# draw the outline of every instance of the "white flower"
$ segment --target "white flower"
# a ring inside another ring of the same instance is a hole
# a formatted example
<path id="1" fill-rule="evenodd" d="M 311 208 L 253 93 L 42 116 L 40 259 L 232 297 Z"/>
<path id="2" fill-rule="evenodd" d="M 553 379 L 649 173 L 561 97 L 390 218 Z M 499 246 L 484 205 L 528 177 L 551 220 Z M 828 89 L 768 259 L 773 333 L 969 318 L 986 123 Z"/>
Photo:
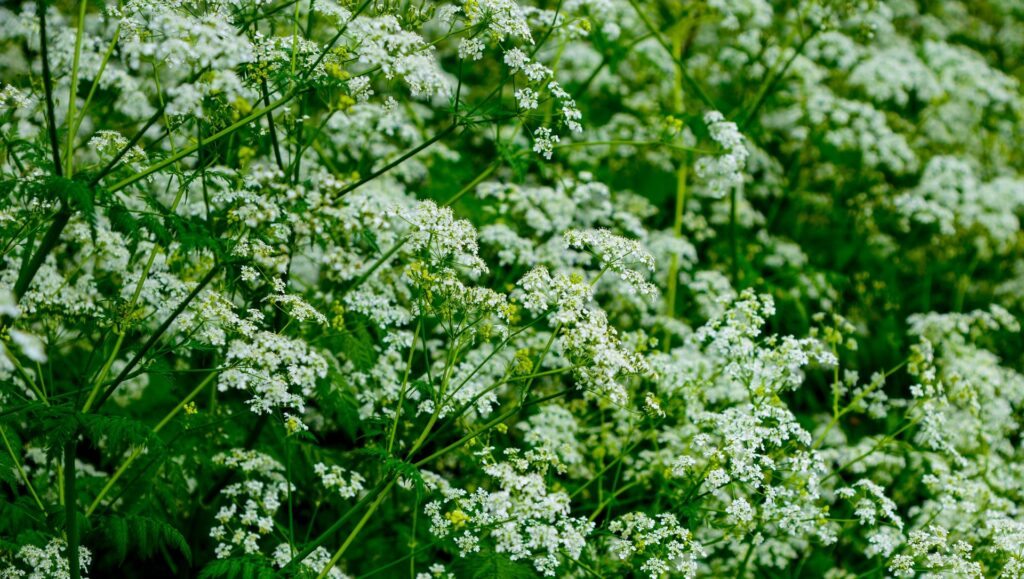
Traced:
<path id="1" fill-rule="evenodd" d="M 515 93 L 515 96 L 518 102 L 519 107 L 525 110 L 532 110 L 538 108 L 538 96 L 536 92 L 529 88 L 522 89 L 518 89 Z"/>
<path id="2" fill-rule="evenodd" d="M 463 59 L 479 60 L 483 57 L 484 43 L 480 40 L 476 38 L 463 38 L 460 42 L 458 50 L 459 57 Z"/>
<path id="3" fill-rule="evenodd" d="M 11 328 L 9 332 L 12 342 L 17 345 L 25 356 L 34 362 L 43 363 L 47 362 L 47 358 L 43 341 L 37 336 Z"/>
<path id="4" fill-rule="evenodd" d="M 336 465 L 327 466 L 323 463 L 318 463 L 314 465 L 314 472 L 319 476 L 324 487 L 330 490 L 335 491 L 343 498 L 348 499 L 355 498 L 363 493 L 365 480 L 358 472 L 350 471 Z"/>
<path id="5" fill-rule="evenodd" d="M 695 541 L 690 531 L 681 526 L 675 516 L 669 513 L 662 513 L 653 518 L 641 512 L 632 512 L 621 516 L 612 521 L 608 528 L 614 535 L 609 548 L 611 555 L 621 560 L 631 560 L 637 569 L 650 575 L 651 579 L 656 579 L 669 572 L 674 572 L 688 578 L 697 577 L 698 561 L 707 555 L 701 544 Z"/>
<path id="6" fill-rule="evenodd" d="M 724 153 L 716 156 L 706 156 L 699 159 L 696 164 L 695 168 L 697 175 L 706 181 L 709 189 L 713 195 L 720 197 L 743 182 L 744 176 L 743 172 L 749 152 L 744 142 L 744 137 L 739 131 L 735 123 L 725 121 L 721 113 L 714 111 L 709 111 L 704 115 L 704 120 L 707 125 L 712 139 L 724 149 Z"/>
<path id="7" fill-rule="evenodd" d="M 544 127 L 538 127 L 533 134 L 534 140 L 533 151 L 541 155 L 546 159 L 550 160 L 553 154 L 554 146 L 559 143 L 560 139 L 558 135 L 553 135 L 551 129 Z"/>

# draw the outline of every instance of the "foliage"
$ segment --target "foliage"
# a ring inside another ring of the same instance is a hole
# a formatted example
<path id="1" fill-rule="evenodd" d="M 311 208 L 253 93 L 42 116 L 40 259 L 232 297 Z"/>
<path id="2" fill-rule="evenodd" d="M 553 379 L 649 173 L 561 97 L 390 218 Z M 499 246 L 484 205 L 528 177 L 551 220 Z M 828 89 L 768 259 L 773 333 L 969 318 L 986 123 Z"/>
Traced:
<path id="1" fill-rule="evenodd" d="M 0 577 L 640 577 L 1021 577 L 1024 573 L 1021 316 L 1024 311 L 1024 99 L 1024 12 L 1017 1 L 917 2 L 910 0 L 121 0 L 39 0 L 0 6 Z"/>

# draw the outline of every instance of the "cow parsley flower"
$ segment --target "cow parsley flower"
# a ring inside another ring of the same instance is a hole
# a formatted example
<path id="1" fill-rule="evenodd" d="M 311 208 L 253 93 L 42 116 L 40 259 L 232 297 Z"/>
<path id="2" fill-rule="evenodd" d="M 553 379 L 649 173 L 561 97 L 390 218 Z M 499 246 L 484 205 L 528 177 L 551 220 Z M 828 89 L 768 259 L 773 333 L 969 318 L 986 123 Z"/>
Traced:
<path id="1" fill-rule="evenodd" d="M 452 537 L 462 556 L 480 550 L 481 540 L 492 541 L 496 552 L 504 554 L 512 560 L 529 560 L 537 571 L 546 576 L 555 576 L 564 556 L 578 558 L 594 525 L 590 521 L 570 515 L 569 496 L 563 491 L 549 491 L 542 473 L 534 471 L 530 460 L 509 450 L 509 461 L 487 464 L 483 470 L 495 484 L 494 490 L 479 488 L 472 492 L 451 488 L 444 490 L 444 498 L 428 503 L 424 509 L 431 522 L 431 532 L 441 538 Z"/>
<path id="2" fill-rule="evenodd" d="M 6 568 L 0 567 L 0 576 L 7 578 L 42 579 L 67 579 L 71 577 L 70 572 L 66 540 L 58 538 L 53 538 L 42 548 L 32 544 L 23 545 L 17 552 L 14 563 Z M 92 553 L 87 547 L 79 546 L 79 561 L 81 576 L 85 578 L 89 566 L 92 562 Z"/>
<path id="3" fill-rule="evenodd" d="M 614 272 L 619 275 L 624 282 L 638 294 L 648 296 L 655 295 L 658 289 L 633 267 L 638 266 L 654 272 L 654 258 L 639 242 L 616 235 L 607 230 L 599 229 L 597 230 L 569 230 L 563 236 L 568 247 L 576 249 L 584 249 L 596 256 L 602 269 Z"/>
<path id="4" fill-rule="evenodd" d="M 749 153 L 743 137 L 735 123 L 726 121 L 723 115 L 716 111 L 709 111 L 704 116 L 704 121 L 708 128 L 712 139 L 722 147 L 724 151 L 722 155 L 701 157 L 696 163 L 695 170 L 698 176 L 705 180 L 711 193 L 718 197 L 724 196 L 729 190 L 742 184 L 744 179 L 744 170 Z"/>
<path id="5" fill-rule="evenodd" d="M 350 577 L 337 567 L 328 568 L 332 554 L 325 547 L 318 547 L 301 561 L 300 566 L 311 573 L 318 574 L 327 571 L 322 575 L 329 579 L 346 579 Z M 271 556 L 276 567 L 280 569 L 286 566 L 297 553 L 295 549 L 285 542 L 276 547 Z"/>
<path id="6" fill-rule="evenodd" d="M 611 555 L 621 560 L 630 561 L 635 568 L 655 579 L 667 573 L 677 573 L 685 577 L 692 578 L 697 576 L 698 562 L 707 555 L 701 544 L 695 541 L 690 531 L 680 525 L 674 514 L 662 513 L 652 517 L 640 512 L 632 512 L 621 516 L 612 521 L 608 527 L 614 537 L 609 548 Z"/>
<path id="7" fill-rule="evenodd" d="M 484 44 L 480 39 L 474 38 L 463 38 L 460 42 L 458 50 L 459 57 L 463 59 L 475 60 L 479 60 L 483 58 Z"/>
<path id="8" fill-rule="evenodd" d="M 541 155 L 546 159 L 550 160 L 553 154 L 554 148 L 560 141 L 560 137 L 552 133 L 551 129 L 544 127 L 539 127 L 533 133 L 534 142 L 533 151 Z"/>
<path id="9" fill-rule="evenodd" d="M 469 221 L 462 219 L 456 219 L 451 208 L 439 206 L 432 201 L 422 201 L 410 208 L 398 208 L 392 213 L 409 225 L 406 249 L 411 252 L 425 251 L 433 265 L 443 265 L 452 258 L 457 265 L 464 267 L 474 274 L 481 274 L 487 271 L 487 267 L 478 255 L 477 231 Z"/>
<path id="10" fill-rule="evenodd" d="M 210 530 L 210 536 L 218 542 L 215 553 L 218 558 L 227 558 L 238 550 L 249 555 L 261 552 L 260 542 L 275 529 L 274 517 L 293 485 L 284 478 L 284 466 L 269 456 L 257 451 L 236 449 L 214 456 L 212 462 L 240 472 L 244 480 L 225 486 L 220 494 L 229 501 L 214 516 L 217 525 Z"/>

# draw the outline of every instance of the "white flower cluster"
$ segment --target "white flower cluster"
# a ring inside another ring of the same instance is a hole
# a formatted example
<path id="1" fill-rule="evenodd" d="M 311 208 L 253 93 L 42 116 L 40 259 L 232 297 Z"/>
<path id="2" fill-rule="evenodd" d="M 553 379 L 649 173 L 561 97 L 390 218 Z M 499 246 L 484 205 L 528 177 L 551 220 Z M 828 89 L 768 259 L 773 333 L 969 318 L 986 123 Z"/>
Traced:
<path id="1" fill-rule="evenodd" d="M 129 73 L 142 70 L 149 74 L 149 62 L 163 64 L 177 81 L 168 88 L 165 112 L 172 117 L 194 115 L 201 118 L 210 114 L 203 103 L 208 97 L 227 102 L 255 100 L 257 94 L 244 84 L 236 71 L 242 66 L 253 62 L 257 56 L 257 47 L 232 24 L 229 7 L 216 2 L 200 14 L 186 9 L 179 3 L 152 2 L 147 0 L 132 0 L 108 11 L 120 24 L 122 59 L 127 70 L 116 70 L 112 78 L 121 84 L 122 98 L 128 110 L 136 110 L 140 116 L 152 114 L 148 99 L 139 93 L 138 78 Z M 206 74 L 189 83 L 186 72 L 190 70 L 208 70 Z"/>
<path id="2" fill-rule="evenodd" d="M 490 35 L 496 42 L 501 42 L 507 39 L 523 40 L 532 44 L 533 40 L 531 30 L 526 18 L 525 10 L 519 3 L 513 0 L 467 0 L 464 4 L 463 9 L 469 22 L 473 24 L 484 22 Z"/>
<path id="3" fill-rule="evenodd" d="M 851 72 L 848 79 L 850 83 L 860 88 L 877 103 L 885 103 L 890 102 L 902 108 L 910 104 L 911 96 L 920 102 L 928 103 L 939 96 L 942 90 L 934 74 L 917 56 L 910 46 L 894 46 L 883 50 L 874 52 L 866 59 L 860 62 Z"/>
<path id="4" fill-rule="evenodd" d="M 408 224 L 407 240 L 405 249 L 411 252 L 426 252 L 432 266 L 443 266 L 451 263 L 464 268 L 474 274 L 481 274 L 487 271 L 486 264 L 478 257 L 477 231 L 468 220 L 456 219 L 451 208 L 439 206 L 432 201 L 422 201 L 409 208 L 398 208 L 393 212 L 397 217 Z"/>
<path id="5" fill-rule="evenodd" d="M 592 298 L 592 286 L 579 274 L 560 274 L 552 279 L 546 268 L 538 267 L 526 274 L 519 283 L 523 291 L 521 298 L 524 308 L 535 313 L 553 311 L 551 318 L 564 331 L 559 342 L 564 355 L 573 365 L 573 371 L 581 387 L 608 399 L 618 405 L 627 405 L 628 395 L 625 383 L 632 376 L 647 374 L 650 370 L 645 358 L 620 340 L 618 332 L 609 322 L 605 311 L 588 305 Z"/>
<path id="6" fill-rule="evenodd" d="M 652 517 L 640 512 L 631 512 L 616 518 L 607 527 L 614 535 L 609 550 L 612 556 L 622 560 L 632 560 L 637 569 L 655 579 L 669 573 L 677 573 L 684 577 L 691 578 L 696 577 L 698 572 L 698 561 L 706 556 L 704 548 L 695 540 L 690 531 L 680 525 L 678 519 L 671 513 L 662 513 Z"/>
<path id="7" fill-rule="evenodd" d="M 127 138 L 115 131 L 107 130 L 100 130 L 89 141 L 89 146 L 95 150 L 102 158 L 110 160 L 127 147 L 129 142 Z M 123 157 L 121 161 L 129 164 L 143 162 L 147 160 L 145 152 L 137 145 L 133 145 Z"/>
<path id="8" fill-rule="evenodd" d="M 629 401 L 629 392 L 625 383 L 633 376 L 647 374 L 650 370 L 645 358 L 639 353 L 632 351 L 618 339 L 618 331 L 608 323 L 607 316 L 603 310 L 588 308 L 581 310 L 581 316 L 564 332 L 561 342 L 565 355 L 574 364 L 574 373 L 580 386 L 610 400 L 615 405 L 626 406 Z"/>
<path id="9" fill-rule="evenodd" d="M 592 299 L 592 286 L 586 283 L 581 274 L 559 274 L 553 278 L 546 267 L 538 266 L 526 273 L 518 282 L 521 289 L 520 300 L 524 308 L 535 314 L 546 313 L 553 305 L 555 309 L 551 319 L 560 324 L 569 324 L 578 321 L 586 305 Z"/>
<path id="10" fill-rule="evenodd" d="M 719 155 L 701 157 L 697 162 L 695 168 L 697 175 L 707 182 L 708 189 L 713 196 L 721 197 L 744 182 L 744 169 L 750 153 L 736 124 L 725 120 L 724 116 L 719 111 L 710 111 L 704 114 L 704 121 L 708 128 L 711 138 L 723 148 L 724 152 Z"/>
<path id="11" fill-rule="evenodd" d="M 586 473 L 589 469 L 584 460 L 583 446 L 577 437 L 581 428 L 573 413 L 561 405 L 550 404 L 544 406 L 535 414 L 531 415 L 527 421 L 518 424 L 517 428 L 524 432 L 524 442 L 536 448 L 542 448 L 558 458 L 558 467 Z"/>
<path id="12" fill-rule="evenodd" d="M 642 295 L 654 295 L 658 291 L 644 276 L 632 267 L 639 266 L 654 272 L 654 257 L 637 241 L 624 238 L 604 229 L 598 230 L 570 230 L 565 232 L 564 237 L 567 246 L 574 249 L 584 249 L 596 256 L 602 269 L 617 273 L 630 288 Z"/>
<path id="13" fill-rule="evenodd" d="M 359 63 L 380 68 L 388 79 L 399 77 L 406 83 L 413 97 L 431 97 L 436 95 L 447 96 L 451 89 L 446 76 L 440 69 L 436 58 L 433 53 L 435 49 L 426 42 L 419 34 L 403 29 L 398 19 L 393 16 L 387 15 L 376 17 L 358 17 L 351 24 L 352 34 L 360 40 L 357 50 Z"/>
<path id="14" fill-rule="evenodd" d="M 914 189 L 898 196 L 893 200 L 897 213 L 904 217 L 903 226 L 908 229 L 911 222 L 934 226 L 942 237 L 951 237 L 958 233 L 972 240 L 981 252 L 987 255 L 1004 253 L 1012 248 L 1021 227 L 1017 214 L 1024 205 L 1024 181 L 1008 177 L 1001 177 L 985 183 L 978 178 L 971 166 L 962 159 L 950 156 L 936 156 L 929 160 L 919 183 Z"/>
<path id="15" fill-rule="evenodd" d="M 22 546 L 17 552 L 12 563 L 8 566 L 0 566 L 0 577 L 7 579 L 67 579 L 71 577 L 70 572 L 66 541 L 58 538 L 53 538 L 43 548 L 30 544 Z M 79 561 L 81 577 L 85 578 L 88 568 L 92 561 L 92 553 L 87 547 L 79 546 Z"/>
<path id="16" fill-rule="evenodd" d="M 293 486 L 284 477 L 284 466 L 266 454 L 251 450 L 236 449 L 229 452 L 216 455 L 213 459 L 214 463 L 240 472 L 246 480 L 227 485 L 220 493 L 230 501 L 217 512 L 215 519 L 218 524 L 211 529 L 210 536 L 217 541 L 216 554 L 217 558 L 227 558 L 239 549 L 246 554 L 261 553 L 260 541 L 275 530 L 274 516 Z"/>
<path id="17" fill-rule="evenodd" d="M 357 472 L 353 471 L 349 471 L 339 466 L 335 465 L 328 466 L 321 462 L 315 464 L 313 468 L 314 472 L 321 478 L 321 482 L 325 488 L 333 492 L 337 492 L 342 498 L 349 499 L 359 496 L 363 493 L 364 488 L 365 478 Z"/>
<path id="18" fill-rule="evenodd" d="M 851 486 L 837 490 L 837 495 L 854 501 L 855 514 L 862 525 L 871 526 L 876 526 L 883 518 L 899 530 L 903 530 L 904 524 L 902 517 L 898 514 L 896 503 L 886 495 L 884 489 L 873 481 L 866 479 L 861 479 Z"/>
<path id="19" fill-rule="evenodd" d="M 948 531 L 941 527 L 933 525 L 924 530 L 911 530 L 907 544 L 908 552 L 893 556 L 887 568 L 895 577 L 915 576 L 919 571 L 934 572 L 960 577 L 980 578 L 985 576 L 981 564 L 972 560 L 972 546 L 964 541 L 957 541 L 951 545 L 948 540 Z"/>
<path id="20" fill-rule="evenodd" d="M 809 95 L 805 108 L 808 119 L 823 136 L 824 142 L 838 151 L 859 153 L 866 168 L 886 169 L 896 174 L 910 173 L 918 169 L 919 159 L 904 135 L 893 130 L 884 113 L 868 103 L 841 98 L 826 90 L 819 90 Z"/>
<path id="21" fill-rule="evenodd" d="M 268 301 L 276 306 L 287 312 L 289 316 L 300 322 L 312 320 L 320 324 L 326 324 L 327 320 L 325 316 L 318 311 L 300 296 L 286 293 L 285 283 L 280 279 L 274 279 L 275 292 L 267 297 Z M 245 273 L 243 270 L 243 277 Z"/>
<path id="22" fill-rule="evenodd" d="M 534 141 L 533 150 L 542 156 L 546 159 L 550 160 L 553 154 L 554 148 L 560 141 L 560 137 L 554 134 L 550 128 L 544 127 L 539 127 L 533 133 Z"/>
<path id="23" fill-rule="evenodd" d="M 318 379 L 326 377 L 328 366 L 324 358 L 314 351 L 303 341 L 267 331 L 258 331 L 249 336 L 233 340 L 227 345 L 226 358 L 231 367 L 221 373 L 218 382 L 219 391 L 240 390 L 251 394 L 248 404 L 254 413 L 261 414 L 280 409 L 292 409 L 300 414 L 305 411 L 305 400 L 312 396 Z"/>
<path id="24" fill-rule="evenodd" d="M 319 547 L 314 550 L 300 562 L 300 566 L 309 572 L 319 574 L 329 579 L 349 579 L 350 575 L 345 574 L 338 566 L 328 568 L 332 555 L 323 547 Z M 286 543 L 282 543 L 276 547 L 272 555 L 275 566 L 282 568 L 287 565 L 296 554 L 295 550 Z"/>
<path id="25" fill-rule="evenodd" d="M 479 551 L 483 540 L 492 540 L 495 551 L 506 554 L 511 560 L 530 560 L 537 571 L 547 576 L 555 576 L 564 556 L 578 558 L 594 525 L 585 519 L 571 516 L 569 496 L 564 491 L 550 492 L 542 472 L 537 472 L 528 455 L 520 456 L 510 450 L 508 460 L 487 465 L 483 469 L 497 487 L 491 491 L 479 488 L 472 492 L 450 487 L 441 486 L 442 498 L 428 503 L 424 509 L 431 521 L 431 532 L 441 538 L 452 536 L 462 555 Z"/>

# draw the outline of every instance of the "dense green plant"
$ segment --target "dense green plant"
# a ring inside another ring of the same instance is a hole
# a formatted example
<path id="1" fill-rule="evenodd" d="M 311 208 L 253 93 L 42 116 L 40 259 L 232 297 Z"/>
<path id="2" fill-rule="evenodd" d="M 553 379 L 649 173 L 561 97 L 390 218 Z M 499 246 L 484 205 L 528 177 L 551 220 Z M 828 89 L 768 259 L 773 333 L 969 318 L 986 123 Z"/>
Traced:
<path id="1" fill-rule="evenodd" d="M 1024 6 L 1014 0 L 956 2 L 840 0 L 118 0 L 42 0 L 0 7 L 0 577 L 530 577 L 535 576 L 1024 577 L 1021 314 L 1024 308 L 1023 143 Z"/>

